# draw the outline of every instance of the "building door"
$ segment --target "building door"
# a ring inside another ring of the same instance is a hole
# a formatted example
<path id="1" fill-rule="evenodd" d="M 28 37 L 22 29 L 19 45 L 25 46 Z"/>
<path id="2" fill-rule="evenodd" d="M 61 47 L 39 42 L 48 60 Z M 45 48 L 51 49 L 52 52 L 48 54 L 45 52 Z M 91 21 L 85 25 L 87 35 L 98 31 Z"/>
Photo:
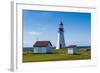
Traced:
<path id="1" fill-rule="evenodd" d="M 61 50 L 62 46 L 60 43 L 60 48 Z"/>

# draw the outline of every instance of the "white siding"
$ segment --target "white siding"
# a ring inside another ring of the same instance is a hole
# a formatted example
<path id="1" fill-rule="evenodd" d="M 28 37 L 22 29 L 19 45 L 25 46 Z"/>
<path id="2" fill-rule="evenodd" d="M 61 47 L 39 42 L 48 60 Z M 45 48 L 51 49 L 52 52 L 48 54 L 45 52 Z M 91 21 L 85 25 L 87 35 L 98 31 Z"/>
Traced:
<path id="1" fill-rule="evenodd" d="M 35 47 L 33 52 L 36 53 L 38 53 L 38 49 L 39 48 Z"/>
<path id="2" fill-rule="evenodd" d="M 46 52 L 46 47 L 41 47 L 43 48 L 39 48 L 41 49 L 40 52 L 41 53 L 46 53 L 47 51 Z"/>
<path id="3" fill-rule="evenodd" d="M 32 52 L 37 53 L 46 53 L 51 52 L 53 48 L 52 47 L 49 43 L 48 46 L 49 47 L 34 47 L 34 51 Z"/>
<path id="4" fill-rule="evenodd" d="M 47 49 L 47 52 L 51 52 L 53 48 L 50 44 L 49 42 Z"/>
<path id="5" fill-rule="evenodd" d="M 75 54 L 76 52 L 76 48 L 68 48 L 68 54 Z"/>
<path id="6" fill-rule="evenodd" d="M 58 32 L 57 41 L 56 49 L 60 49 L 60 44 L 62 48 L 65 48 L 65 43 L 64 36 L 64 32 Z"/>
<path id="7" fill-rule="evenodd" d="M 44 47 L 35 47 L 34 49 L 34 53 L 46 53 L 47 52 L 46 49 L 48 48 Z"/>

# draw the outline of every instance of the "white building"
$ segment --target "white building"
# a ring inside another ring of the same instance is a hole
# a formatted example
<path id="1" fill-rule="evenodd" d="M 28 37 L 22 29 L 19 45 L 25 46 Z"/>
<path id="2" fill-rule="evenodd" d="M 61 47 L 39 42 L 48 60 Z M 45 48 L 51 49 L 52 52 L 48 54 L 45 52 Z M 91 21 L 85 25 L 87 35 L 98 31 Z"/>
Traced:
<path id="1" fill-rule="evenodd" d="M 65 44 L 64 33 L 63 23 L 62 22 L 59 24 L 58 33 L 57 40 L 56 49 L 60 49 L 65 48 Z"/>
<path id="2" fill-rule="evenodd" d="M 36 41 L 36 43 L 32 46 L 34 47 L 33 52 L 36 53 L 50 53 L 51 52 L 53 48 L 52 45 L 50 41 Z"/>
<path id="3" fill-rule="evenodd" d="M 77 46 L 75 45 L 72 45 L 68 46 L 67 50 L 68 54 L 76 54 L 77 50 Z"/>

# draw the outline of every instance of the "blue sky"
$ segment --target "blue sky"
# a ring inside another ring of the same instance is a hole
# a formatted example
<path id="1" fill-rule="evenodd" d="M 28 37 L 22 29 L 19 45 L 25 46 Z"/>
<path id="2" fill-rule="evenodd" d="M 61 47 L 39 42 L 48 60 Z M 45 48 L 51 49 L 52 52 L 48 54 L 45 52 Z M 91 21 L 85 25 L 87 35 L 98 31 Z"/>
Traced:
<path id="1" fill-rule="evenodd" d="M 64 34 L 66 46 L 73 44 L 80 46 L 89 46 L 91 43 L 91 15 L 90 13 L 86 13 L 72 12 L 58 12 L 48 11 L 44 11 L 28 10 L 23 10 L 23 47 L 32 47 L 35 42 L 38 41 L 42 41 L 47 40 L 52 41 L 50 42 L 54 45 L 52 46 L 56 46 L 57 37 L 57 33 L 58 27 L 61 21 L 63 22 L 64 28 Z"/>

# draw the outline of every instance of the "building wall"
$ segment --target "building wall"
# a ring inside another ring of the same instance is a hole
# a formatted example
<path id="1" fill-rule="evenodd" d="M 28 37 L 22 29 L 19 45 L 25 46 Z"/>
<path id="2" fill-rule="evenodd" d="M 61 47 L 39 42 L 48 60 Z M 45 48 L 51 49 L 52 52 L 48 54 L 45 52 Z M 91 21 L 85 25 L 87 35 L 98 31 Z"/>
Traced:
<path id="1" fill-rule="evenodd" d="M 76 48 L 68 48 L 68 54 L 75 54 L 76 52 Z"/>
<path id="2" fill-rule="evenodd" d="M 51 52 L 53 48 L 52 47 L 49 43 L 48 46 L 49 47 L 34 47 L 34 48 L 33 52 L 36 53 L 46 53 Z"/>
<path id="3" fill-rule="evenodd" d="M 48 47 L 47 52 L 51 52 L 53 49 L 53 48 L 50 44 L 49 42 L 47 49 Z"/>
<path id="4" fill-rule="evenodd" d="M 64 47 L 65 49 L 65 43 L 64 36 L 64 32 L 58 32 L 57 41 L 56 49 L 60 49 L 60 43 L 63 49 Z"/>
<path id="5" fill-rule="evenodd" d="M 34 47 L 34 51 L 32 52 L 37 53 L 46 53 L 47 52 L 47 48 L 45 47 Z"/>

